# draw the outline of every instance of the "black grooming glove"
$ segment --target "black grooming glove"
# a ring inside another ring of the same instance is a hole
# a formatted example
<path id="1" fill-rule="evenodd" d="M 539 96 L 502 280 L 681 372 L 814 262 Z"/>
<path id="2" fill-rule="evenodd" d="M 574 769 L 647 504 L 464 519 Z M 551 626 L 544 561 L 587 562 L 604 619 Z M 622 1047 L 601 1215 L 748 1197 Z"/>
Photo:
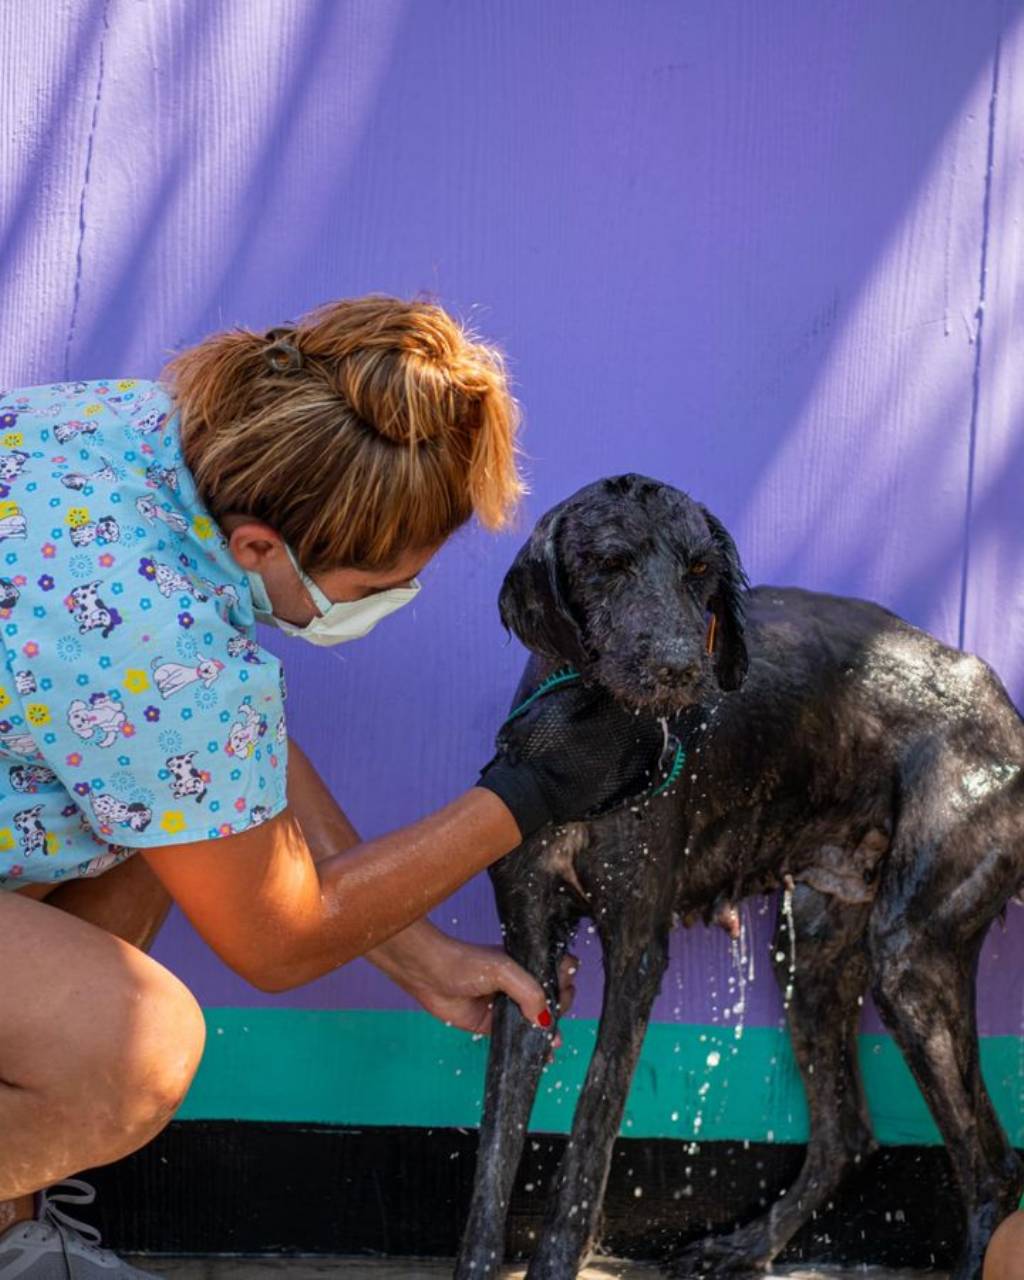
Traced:
<path id="1" fill-rule="evenodd" d="M 665 737 L 660 722 L 651 716 L 625 711 L 603 690 L 575 681 L 541 694 L 510 716 L 498 733 L 496 754 L 482 771 L 478 784 L 496 793 L 512 813 L 524 839 L 548 823 L 562 823 L 597 815 L 645 791 L 656 778 Z"/>

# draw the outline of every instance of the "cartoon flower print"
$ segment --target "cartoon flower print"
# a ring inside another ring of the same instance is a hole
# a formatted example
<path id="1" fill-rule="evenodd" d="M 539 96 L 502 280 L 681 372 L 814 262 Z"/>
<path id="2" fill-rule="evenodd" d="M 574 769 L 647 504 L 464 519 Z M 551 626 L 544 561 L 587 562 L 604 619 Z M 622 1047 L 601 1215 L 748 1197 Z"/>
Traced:
<path id="1" fill-rule="evenodd" d="M 53 856 L 58 852 L 60 844 L 59 837 L 53 832 L 46 832 L 44 847 L 46 855 Z"/>
<path id="2" fill-rule="evenodd" d="M 188 629 L 194 625 L 194 619 L 190 612 L 184 611 L 178 614 L 178 622 L 181 627 Z"/>
<path id="3" fill-rule="evenodd" d="M 11 700 L 9 693 L 4 688 L 0 687 L 0 709 L 6 707 L 10 704 Z"/>
<path id="4" fill-rule="evenodd" d="M 224 822 L 216 829 L 219 836 L 229 836 L 235 833 L 232 824 Z"/>
<path id="5" fill-rule="evenodd" d="M 50 708 L 45 703 L 28 703 L 25 708 L 26 716 L 30 723 L 35 727 L 43 726 L 50 723 L 52 719 Z"/>
<path id="6" fill-rule="evenodd" d="M 87 406 L 84 410 L 85 416 L 94 416 L 98 414 L 102 411 L 102 404 L 94 403 Z"/>
<path id="7" fill-rule="evenodd" d="M 98 563 L 101 568 L 109 568 L 113 566 L 114 562 L 114 556 L 108 552 L 101 554 L 98 558 Z"/>
<path id="8" fill-rule="evenodd" d="M 123 682 L 126 689 L 133 693 L 139 694 L 144 692 L 150 688 L 150 682 L 148 674 L 144 669 L 126 669 Z"/>
<path id="9" fill-rule="evenodd" d="M 198 515 L 193 518 L 193 528 L 198 538 L 202 540 L 208 540 L 212 535 L 213 529 L 212 522 L 208 516 Z"/>
<path id="10" fill-rule="evenodd" d="M 53 590 L 55 585 L 54 580 L 50 574 L 42 574 L 37 581 L 40 588 L 44 591 L 49 591 Z"/>
<path id="11" fill-rule="evenodd" d="M 80 752 L 72 752 L 66 756 L 66 764 L 70 767 L 77 767 L 81 766 L 83 758 Z"/>
<path id="12" fill-rule="evenodd" d="M 6 411 L 0 415 L 0 429 L 7 431 L 16 426 L 18 418 L 17 414 L 11 411 Z"/>
<path id="13" fill-rule="evenodd" d="M 136 731 L 134 724 L 126 721 L 121 730 L 122 735 L 127 738 L 131 738 L 135 735 Z"/>
<path id="14" fill-rule="evenodd" d="M 165 811 L 162 817 L 160 825 L 163 830 L 169 834 L 175 834 L 185 830 L 186 825 L 184 814 L 180 811 Z"/>
<path id="15" fill-rule="evenodd" d="M 72 556 L 68 562 L 70 571 L 75 578 L 87 578 L 92 576 L 93 567 L 90 555 L 83 553 L 79 553 Z"/>
<path id="16" fill-rule="evenodd" d="M 116 385 L 117 391 L 127 391 L 134 387 L 137 383 L 137 379 L 122 379 L 117 381 Z"/>
<path id="17" fill-rule="evenodd" d="M 39 650 L 39 644 L 33 641 L 30 641 L 22 646 L 22 651 L 25 656 L 31 658 L 38 656 Z"/>
<path id="18" fill-rule="evenodd" d="M 162 752 L 168 755 L 181 753 L 184 744 L 184 740 L 181 734 L 177 730 L 169 729 L 161 732 L 158 738 L 158 744 Z"/>
<path id="19" fill-rule="evenodd" d="M 75 793 L 83 797 L 88 795 L 90 791 L 90 786 L 88 782 L 80 782 L 75 784 L 73 789 Z"/>
<path id="20" fill-rule="evenodd" d="M 90 516 L 89 509 L 85 507 L 73 507 L 68 509 L 65 518 L 65 523 L 72 528 L 78 528 L 90 523 Z"/>
<path id="21" fill-rule="evenodd" d="M 138 571 L 141 576 L 151 581 L 156 578 L 156 564 L 151 558 L 147 557 L 140 558 Z"/>
<path id="22" fill-rule="evenodd" d="M 146 721 L 153 723 L 159 720 L 160 716 L 160 709 L 154 706 L 147 706 L 144 710 L 143 714 Z"/>
<path id="23" fill-rule="evenodd" d="M 56 554 L 56 546 L 51 542 L 47 541 L 42 546 L 41 550 L 42 556 L 46 559 L 52 559 Z"/>

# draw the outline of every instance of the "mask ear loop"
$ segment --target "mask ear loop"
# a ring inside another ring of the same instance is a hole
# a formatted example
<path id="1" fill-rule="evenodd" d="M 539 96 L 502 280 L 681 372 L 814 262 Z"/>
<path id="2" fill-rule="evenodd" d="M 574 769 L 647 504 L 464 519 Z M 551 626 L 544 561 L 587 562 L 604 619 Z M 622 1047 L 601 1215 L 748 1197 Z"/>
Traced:
<path id="1" fill-rule="evenodd" d="M 713 610 L 710 614 L 705 643 L 706 652 L 710 656 L 714 656 L 717 627 L 717 615 Z"/>

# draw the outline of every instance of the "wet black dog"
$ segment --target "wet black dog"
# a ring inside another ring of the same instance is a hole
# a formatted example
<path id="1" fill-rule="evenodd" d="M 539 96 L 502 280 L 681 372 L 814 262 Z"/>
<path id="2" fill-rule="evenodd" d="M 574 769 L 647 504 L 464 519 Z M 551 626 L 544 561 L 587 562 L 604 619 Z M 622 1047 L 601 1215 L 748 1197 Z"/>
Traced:
<path id="1" fill-rule="evenodd" d="M 556 965 L 583 915 L 593 918 L 603 946 L 606 982 L 598 1039 L 528 1277 L 561 1280 L 574 1276 L 595 1234 L 615 1137 L 665 961 L 673 916 L 736 923 L 735 902 L 744 896 L 790 885 L 798 962 L 787 1016 L 809 1106 L 812 1133 L 799 1179 L 769 1213 L 737 1231 L 690 1247 L 671 1267 L 676 1275 L 740 1275 L 761 1272 L 873 1146 L 858 1069 L 856 1043 L 862 993 L 870 989 L 943 1134 L 965 1210 L 965 1240 L 954 1280 L 976 1280 L 990 1233 L 1017 1202 L 1023 1175 L 994 1111 L 980 1072 L 974 994 L 976 963 L 987 928 L 1024 881 L 1024 724 L 995 674 L 979 659 L 954 651 L 872 603 L 767 586 L 748 592 L 732 539 L 712 514 L 669 486 L 635 475 L 589 485 L 544 517 L 510 569 L 501 594 L 502 618 L 533 653 L 517 702 L 556 666 L 571 663 L 623 704 L 666 717 L 689 756 L 678 782 L 664 794 L 589 822 L 539 834 L 491 871 L 509 951 L 554 993 Z M 504 1000 L 496 1013 L 472 1209 L 456 1271 L 459 1280 L 496 1275 L 503 1253 L 506 1209 L 550 1035 L 529 1024 Z M 781 979 L 790 982 L 786 925 L 780 920 Z"/>

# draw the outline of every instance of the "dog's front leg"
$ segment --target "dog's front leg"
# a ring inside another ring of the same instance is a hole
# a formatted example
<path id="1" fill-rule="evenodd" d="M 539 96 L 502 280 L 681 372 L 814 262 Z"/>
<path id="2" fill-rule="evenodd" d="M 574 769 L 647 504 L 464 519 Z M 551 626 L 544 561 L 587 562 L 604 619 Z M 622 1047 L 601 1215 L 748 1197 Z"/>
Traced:
<path id="1" fill-rule="evenodd" d="M 506 1220 L 511 1189 L 520 1160 L 533 1101 L 555 1033 L 555 1026 L 545 1029 L 530 1024 L 506 996 L 497 997 L 487 1070 L 484 1106 L 471 1207 L 454 1273 L 456 1280 L 481 1280 L 499 1275 L 504 1256 Z M 558 1009 L 558 963 L 565 951 L 579 917 L 578 910 L 559 879 L 543 863 L 548 847 L 548 836 L 531 840 L 491 870 L 508 953 L 542 983 L 554 1015 Z"/>
<path id="2" fill-rule="evenodd" d="M 670 877 L 653 852 L 655 841 L 639 840 L 627 822 L 594 846 L 588 856 L 589 874 L 581 873 L 602 941 L 605 973 L 604 1000 L 596 1044 L 574 1118 L 571 1136 L 555 1177 L 540 1243 L 527 1272 L 528 1280 L 572 1280 L 596 1234 L 613 1150 L 654 1000 L 667 965 L 669 928 L 671 922 Z"/>

